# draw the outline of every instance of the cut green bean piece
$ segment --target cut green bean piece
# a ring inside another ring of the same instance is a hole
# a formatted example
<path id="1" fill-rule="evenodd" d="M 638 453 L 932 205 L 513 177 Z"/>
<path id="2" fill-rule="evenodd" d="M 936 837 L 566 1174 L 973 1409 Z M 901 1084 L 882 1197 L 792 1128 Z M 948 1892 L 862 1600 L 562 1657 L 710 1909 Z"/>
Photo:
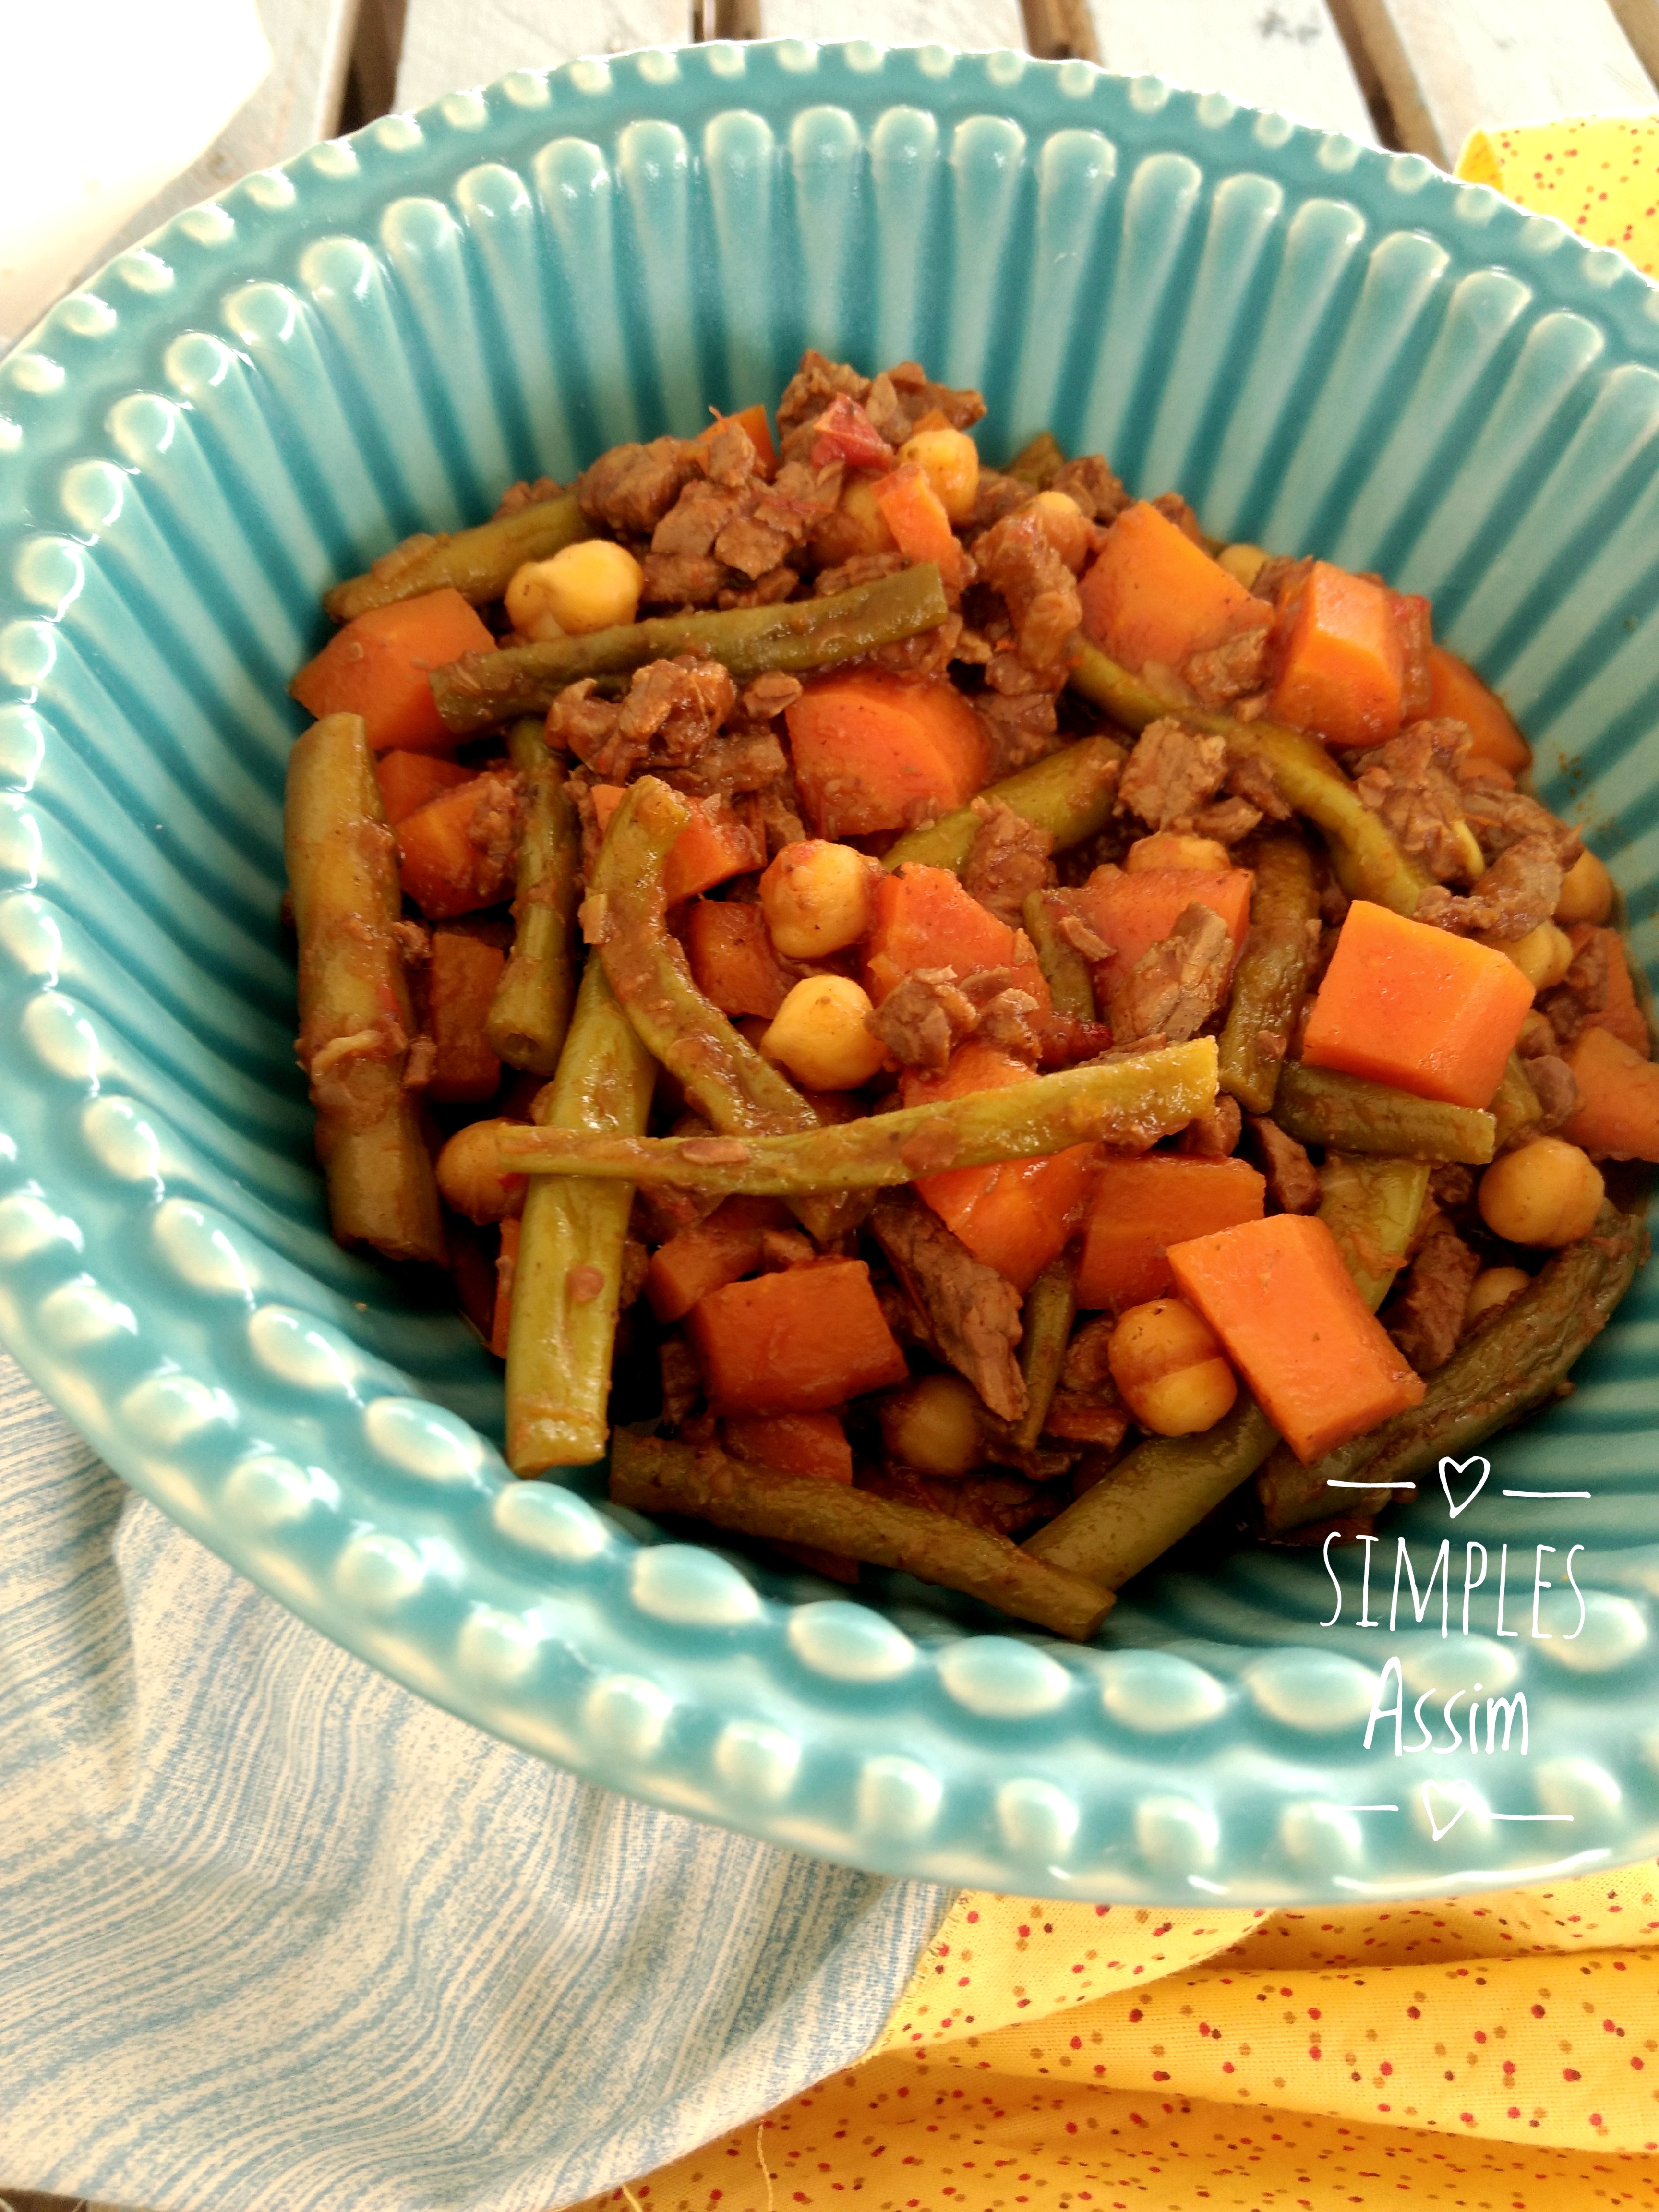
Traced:
<path id="1" fill-rule="evenodd" d="M 501 598 L 518 568 L 526 562 L 545 558 L 592 534 L 573 492 L 523 507 L 514 513 L 455 533 L 413 535 L 375 561 L 368 572 L 339 584 L 325 596 L 325 609 L 336 620 L 343 623 L 366 612 L 448 586 L 477 605 Z"/>
<path id="2" fill-rule="evenodd" d="M 843 1484 L 749 1466 L 711 1448 L 700 1449 L 623 1430 L 616 1437 L 611 1462 L 611 1497 L 619 1504 L 643 1512 L 685 1514 L 722 1528 L 781 1543 L 804 1545 L 891 1569 L 977 1597 L 1001 1611 L 1081 1642 L 1093 1635 L 1114 1601 L 1109 1591 L 1079 1576 L 1036 1560 L 1006 1538 L 932 1510 L 893 1500 Z"/>
<path id="3" fill-rule="evenodd" d="M 285 856 L 299 942 L 299 1058 L 310 1079 L 317 1152 L 325 1171 L 333 1233 L 343 1243 L 365 1242 L 394 1260 L 442 1262 L 446 1250 L 435 1182 L 419 1123 L 416 1096 L 403 1084 L 415 1022 L 395 929 L 402 911 L 395 843 L 387 825 L 365 726 L 358 716 L 337 713 L 315 724 L 297 740 L 289 760 L 284 817 Z"/>
<path id="4" fill-rule="evenodd" d="M 1481 1166 L 1490 1162 L 1494 1154 L 1494 1123 L 1492 1113 L 1419 1097 L 1389 1086 L 1299 1062 L 1286 1062 L 1282 1068 L 1273 1115 L 1285 1132 L 1304 1145 L 1316 1144 L 1343 1151 Z"/>
<path id="5" fill-rule="evenodd" d="M 1271 1112 L 1285 1051 L 1302 1001 L 1317 943 L 1319 900 L 1310 853 L 1301 837 L 1294 833 L 1272 835 L 1262 841 L 1256 858 L 1249 933 L 1235 975 L 1221 1044 L 1221 1087 L 1253 1114 Z"/>
<path id="6" fill-rule="evenodd" d="M 1495 1127 L 1495 1151 L 1501 1152 L 1521 1130 L 1542 1121 L 1543 1107 L 1518 1055 L 1511 1054 L 1491 1108 Z"/>
<path id="7" fill-rule="evenodd" d="M 430 684 L 441 715 L 450 732 L 465 737 L 524 713 L 544 712 L 566 686 L 583 678 L 625 678 L 651 661 L 700 653 L 719 660 L 739 683 L 771 672 L 800 673 L 827 666 L 936 628 L 949 617 L 937 567 L 932 563 L 915 566 L 838 593 L 760 606 L 663 617 L 579 635 L 470 654 L 433 672 Z"/>
<path id="8" fill-rule="evenodd" d="M 1348 1270 L 1370 1311 L 1377 1311 L 1405 1261 L 1427 1197 L 1431 1168 L 1425 1160 L 1331 1152 L 1320 1171 L 1322 1197 L 1317 1214 L 1332 1231 Z"/>
<path id="9" fill-rule="evenodd" d="M 995 1091 L 980 1092 L 786 1134 L 736 1133 L 678 1138 L 614 1138 L 503 1124 L 496 1140 L 502 1170 L 537 1175 L 618 1177 L 646 1185 L 673 1184 L 725 1194 L 787 1197 L 894 1186 L 949 1170 L 1049 1155 L 1080 1142 L 1103 1141 L 1118 1150 L 1142 1150 L 1210 1109 L 1216 1094 L 1215 1040 L 1204 1036 L 1179 1045 L 1080 1066 Z"/>
<path id="10" fill-rule="evenodd" d="M 1060 911 L 1048 894 L 1036 890 L 1026 896 L 1022 907 L 1022 923 L 1031 940 L 1056 1011 L 1080 1021 L 1093 1023 L 1099 1018 L 1089 962 L 1065 935 L 1060 925 Z"/>
<path id="11" fill-rule="evenodd" d="M 1255 1401 L 1243 1395 L 1230 1413 L 1209 1431 L 1191 1437 L 1151 1438 L 1138 1446 L 1057 1517 L 1028 1539 L 1024 1549 L 1035 1559 L 1116 1590 L 1184 1536 L 1256 1471 L 1279 1439 Z"/>
<path id="12" fill-rule="evenodd" d="M 538 1178 L 526 1194 L 514 1285 L 506 1376 L 507 1460 L 516 1474 L 532 1474 L 553 1467 L 588 1464 L 603 1455 L 607 1439 L 606 1413 L 632 1188 L 629 1182 L 572 1178 Z M 587 962 L 556 1077 L 540 1093 L 532 1109 L 538 1128 L 635 1136 L 647 1127 L 656 1068 L 617 1003 L 599 960 Z"/>
<path id="13" fill-rule="evenodd" d="M 508 734 L 509 755 L 522 780 L 525 811 L 518 858 L 513 950 L 492 1000 L 486 1028 L 490 1048 L 508 1065 L 550 1078 L 556 1070 L 575 993 L 574 918 L 580 895 L 581 834 L 578 811 L 567 789 L 564 762 L 546 745 L 541 720 L 530 717 L 515 723 Z"/>
<path id="14" fill-rule="evenodd" d="M 1052 432 L 1045 429 L 1034 435 L 1000 472 L 1030 485 L 1035 492 L 1047 489 L 1065 464 L 1066 456 Z"/>
<path id="15" fill-rule="evenodd" d="M 1618 1305 L 1648 1249 L 1648 1239 L 1639 1218 L 1605 1205 L 1589 1235 L 1555 1254 L 1531 1285 L 1430 1376 L 1422 1401 L 1305 1468 L 1287 1453 L 1275 1454 L 1257 1484 L 1267 1530 L 1274 1534 L 1335 1513 L 1372 1511 L 1402 1496 L 1443 1456 L 1459 1457 L 1551 1398 Z"/>
<path id="16" fill-rule="evenodd" d="M 1023 1449 L 1036 1449 L 1060 1382 L 1077 1310 L 1075 1290 L 1078 1249 L 1071 1247 L 1047 1266 L 1036 1278 L 1024 1300 L 1018 1358 L 1027 1392 L 1027 1410 L 1012 1434 L 1014 1445 Z"/>
<path id="17" fill-rule="evenodd" d="M 1070 647 L 1069 687 L 1108 714 L 1120 726 L 1137 733 L 1161 717 L 1177 713 L 1197 726 L 1201 718 L 1189 714 L 1123 667 L 1079 633 Z"/>
<path id="18" fill-rule="evenodd" d="M 1049 836 L 1052 850 L 1066 849 L 1097 834 L 1109 820 L 1125 755 L 1124 748 L 1114 739 L 1097 737 L 1082 739 L 987 788 L 981 797 L 1003 805 Z M 966 863 L 984 818 L 970 805 L 896 839 L 883 859 L 889 871 L 909 861 L 959 871 Z"/>

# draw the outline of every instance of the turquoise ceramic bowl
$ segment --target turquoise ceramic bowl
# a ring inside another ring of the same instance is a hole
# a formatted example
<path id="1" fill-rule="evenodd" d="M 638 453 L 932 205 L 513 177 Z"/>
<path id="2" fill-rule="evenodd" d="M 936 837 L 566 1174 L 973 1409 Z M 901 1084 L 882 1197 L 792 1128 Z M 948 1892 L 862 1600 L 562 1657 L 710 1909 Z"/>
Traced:
<path id="1" fill-rule="evenodd" d="M 1442 631 L 1502 684 L 1537 742 L 1547 797 L 1588 819 L 1653 963 L 1659 811 L 1659 295 L 1620 259 L 1407 158 L 1073 63 L 792 46 L 708 47 L 514 77 L 317 149 L 177 220 L 58 307 L 0 373 L 0 1329 L 21 1361 L 129 1482 L 298 1613 L 404 1684 L 512 1742 L 637 1796 L 867 1868 L 1054 1896 L 1258 1903 L 1462 1890 L 1659 1850 L 1659 1485 L 1654 1472 L 1656 1297 L 1643 1284 L 1584 1366 L 1577 1395 L 1494 1451 L 1490 1480 L 1455 1524 L 1438 1494 L 1403 1510 L 1373 1553 L 1368 1628 L 1352 1559 L 1250 1551 L 1210 1573 L 1149 1576 L 1091 1650 L 1060 1647 L 894 1577 L 854 1601 L 595 1506 L 596 1483 L 514 1485 L 496 1453 L 497 1374 L 451 1313 L 422 1307 L 328 1241 L 292 1046 L 294 983 L 279 935 L 281 777 L 298 719 L 283 685 L 322 635 L 318 593 L 404 532 L 485 513 L 503 483 L 779 391 L 804 343 L 872 366 L 908 355 L 987 393 L 992 459 L 1049 423 L 1071 450 L 1103 449 L 1137 488 L 1182 487 L 1213 530 L 1377 568 L 1435 599 Z M 1472 1683 L 1527 1700 L 1527 1735 L 1471 1756 L 1441 1716 Z M 1401 1530 L 1420 1577 L 1447 1541 L 1450 1607 L 1395 1589 Z"/>

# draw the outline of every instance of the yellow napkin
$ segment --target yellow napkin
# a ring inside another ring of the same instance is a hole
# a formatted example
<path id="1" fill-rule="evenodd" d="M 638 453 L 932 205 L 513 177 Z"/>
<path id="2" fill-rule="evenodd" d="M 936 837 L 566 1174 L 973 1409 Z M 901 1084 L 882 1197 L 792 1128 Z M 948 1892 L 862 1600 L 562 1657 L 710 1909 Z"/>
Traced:
<path id="1" fill-rule="evenodd" d="M 861 2063 L 633 2185 L 591 2202 L 645 2212 L 777 2212 L 853 2206 L 884 2212 L 1341 2212 L 1401 2203 L 1458 2212 L 1591 2212 L 1591 2208 L 1659 2207 L 1659 1867 L 1638 1868 L 1464 1901 L 1267 1911 L 1097 1907 L 964 1893 L 920 1963 L 884 2033 Z M 1456 172 L 1624 252 L 1646 273 L 1659 273 L 1659 116 L 1574 120 L 1473 134 Z"/>

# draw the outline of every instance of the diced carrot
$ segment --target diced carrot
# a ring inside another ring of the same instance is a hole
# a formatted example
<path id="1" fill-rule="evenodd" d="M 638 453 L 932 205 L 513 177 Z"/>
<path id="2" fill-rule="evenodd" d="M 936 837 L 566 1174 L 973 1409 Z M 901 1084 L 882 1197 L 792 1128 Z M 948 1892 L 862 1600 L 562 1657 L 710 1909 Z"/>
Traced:
<path id="1" fill-rule="evenodd" d="M 393 826 L 441 793 L 471 780 L 477 771 L 440 755 L 393 749 L 377 756 L 374 769 L 388 823 Z"/>
<path id="2" fill-rule="evenodd" d="M 1403 725 L 1431 714 L 1432 678 L 1429 657 L 1432 648 L 1432 605 L 1425 596 L 1390 592 L 1390 606 L 1402 648 L 1402 677 L 1400 720 Z"/>
<path id="3" fill-rule="evenodd" d="M 507 958 L 502 949 L 467 933 L 441 930 L 434 932 L 430 959 L 426 969 L 428 1026 L 436 1053 L 426 1094 L 435 1102 L 481 1102 L 493 1097 L 500 1083 L 501 1062 L 489 1045 L 485 1031 L 491 1001 Z"/>
<path id="4" fill-rule="evenodd" d="M 1005 966 L 1012 971 L 1013 986 L 1036 998 L 1041 1015 L 1052 1010 L 1052 995 L 1028 943 L 1022 948 L 1019 933 L 997 918 L 968 892 L 952 871 L 908 862 L 881 878 L 877 888 L 874 920 L 866 943 L 866 988 L 878 1004 L 906 974 L 921 968 L 953 968 L 960 976 Z"/>
<path id="5" fill-rule="evenodd" d="M 872 671 L 826 675 L 809 683 L 801 698 L 785 711 L 796 775 L 809 821 L 817 834 L 833 838 L 901 829 L 929 808 L 945 813 L 964 805 L 988 780 L 990 762 L 986 738 L 971 704 L 948 678 L 909 681 Z"/>
<path id="6" fill-rule="evenodd" d="M 1606 1027 L 1586 1026 L 1566 1056 L 1578 1088 L 1581 1102 L 1558 1133 L 1597 1158 L 1639 1159 L 1659 1164 L 1659 1066 L 1638 1054 L 1620 1036 Z"/>
<path id="7" fill-rule="evenodd" d="M 1588 923 L 1572 925 L 1567 933 L 1576 956 L 1594 935 L 1606 939 L 1607 961 L 1607 1001 L 1603 1008 L 1585 1017 L 1585 1025 L 1606 1029 L 1644 1059 L 1651 1058 L 1652 1044 L 1647 1022 L 1635 993 L 1624 942 L 1616 931 Z"/>
<path id="8" fill-rule="evenodd" d="M 1302 589 L 1279 615 L 1277 629 L 1279 672 L 1271 699 L 1271 711 L 1283 720 L 1316 732 L 1338 746 L 1369 746 L 1394 737 L 1400 727 L 1405 670 L 1404 644 L 1389 592 L 1384 587 L 1323 561 L 1315 562 Z"/>
<path id="9" fill-rule="evenodd" d="M 1421 1401 L 1425 1389 L 1358 1294 L 1330 1228 L 1316 1216 L 1279 1213 L 1171 1247 L 1169 1259 L 1178 1287 L 1214 1329 L 1273 1425 L 1304 1464 Z"/>
<path id="10" fill-rule="evenodd" d="M 1194 902 L 1211 907 L 1228 926 L 1237 954 L 1248 931 L 1254 878 L 1252 871 L 1233 868 L 1221 873 L 1207 870 L 1152 868 L 1123 873 L 1108 866 L 1097 870 L 1076 894 L 1079 910 L 1090 928 L 1112 949 L 1112 957 L 1105 965 L 1104 981 L 1109 991 L 1126 978 L 1143 953 L 1169 935 L 1183 908 Z"/>
<path id="11" fill-rule="evenodd" d="M 943 504 L 926 474 L 917 465 L 909 462 L 876 479 L 872 488 L 874 499 L 898 549 L 911 562 L 936 563 L 946 586 L 960 587 L 965 575 L 963 550 Z"/>
<path id="12" fill-rule="evenodd" d="M 1405 917 L 1365 900 L 1351 905 L 1305 1027 L 1302 1056 L 1307 1063 L 1371 1079 L 1423 1097 L 1480 1109 L 1490 1105 L 1533 1001 L 1533 986 L 1504 952 Z"/>
<path id="13" fill-rule="evenodd" d="M 430 921 L 448 920 L 498 902 L 507 896 L 514 879 L 516 860 L 508 839 L 474 835 L 495 809 L 505 810 L 511 803 L 514 781 L 509 775 L 479 775 L 422 805 L 399 823 L 396 832 L 402 888 Z"/>
<path id="14" fill-rule="evenodd" d="M 784 969 L 773 946 L 762 908 L 755 904 L 698 899 L 687 907 L 684 937 L 694 980 L 704 996 L 727 1015 L 773 1018 L 796 979 Z"/>
<path id="15" fill-rule="evenodd" d="M 501 1223 L 499 1254 L 496 1262 L 496 1288 L 489 1346 L 493 1355 L 503 1359 L 507 1358 L 515 1274 L 522 1228 L 521 1219 L 511 1218 Z"/>
<path id="16" fill-rule="evenodd" d="M 708 443 L 719 429 L 727 422 L 734 422 L 743 428 L 757 454 L 758 473 L 769 482 L 775 473 L 778 458 L 764 404 L 757 402 L 728 416 L 719 417 L 694 441 L 700 445 Z"/>
<path id="17" fill-rule="evenodd" d="M 692 817 L 671 849 L 664 871 L 664 887 L 668 904 L 689 898 L 737 874 L 764 866 L 766 857 L 763 840 L 755 829 L 733 811 L 728 800 L 713 798 L 687 800 Z M 596 785 L 591 793 L 602 836 L 625 793 L 623 786 Z"/>
<path id="18" fill-rule="evenodd" d="M 788 1227 L 792 1219 L 781 1200 L 738 1196 L 727 1199 L 704 1218 L 667 1239 L 652 1256 L 647 1273 L 645 1293 L 658 1320 L 665 1324 L 682 1319 L 704 1296 L 755 1271 L 761 1264 L 764 1231 Z"/>
<path id="19" fill-rule="evenodd" d="M 689 1315 L 687 1323 L 711 1402 L 723 1415 L 819 1411 L 903 1379 L 908 1370 L 873 1291 L 867 1264 L 854 1260 L 830 1259 L 727 1285 L 704 1296 Z"/>
<path id="20" fill-rule="evenodd" d="M 811 1476 L 851 1484 L 854 1470 L 853 1454 L 841 1419 L 830 1412 L 733 1416 L 724 1424 L 725 1447 L 734 1456 L 793 1474 Z"/>
<path id="21" fill-rule="evenodd" d="M 1072 1238 L 1083 1218 L 1099 1153 L 1098 1146 L 1085 1142 L 1046 1158 L 950 1170 L 917 1178 L 915 1188 L 969 1250 L 1024 1291 Z M 908 1070 L 901 1080 L 906 1106 L 1004 1088 L 1034 1079 L 1034 1072 L 1024 1062 L 993 1047 L 969 1041 L 957 1050 L 945 1071 L 933 1075 Z"/>
<path id="22" fill-rule="evenodd" d="M 317 719 L 336 712 L 351 712 L 363 718 L 372 749 L 453 751 L 457 740 L 442 722 L 431 693 L 429 673 L 471 652 L 490 650 L 495 641 L 473 608 L 454 588 L 446 588 L 367 612 L 344 625 L 289 685 L 291 695 Z"/>
<path id="23" fill-rule="evenodd" d="M 877 429 L 865 409 L 846 393 L 837 394 L 817 419 L 810 457 L 815 468 L 838 462 L 856 469 L 889 470 L 894 465 L 894 451 Z"/>
<path id="24" fill-rule="evenodd" d="M 1085 634 L 1125 666 L 1137 672 L 1154 664 L 1176 671 L 1193 653 L 1214 649 L 1250 629 L 1265 628 L 1273 619 L 1272 607 L 1253 595 L 1159 510 L 1143 501 L 1124 510 L 1112 524 L 1101 552 L 1079 586 Z"/>
<path id="25" fill-rule="evenodd" d="M 1076 1281 L 1079 1305 L 1121 1310 L 1169 1294 L 1173 1280 L 1167 1256 L 1169 1248 L 1263 1216 L 1266 1188 L 1264 1177 L 1245 1162 L 1233 1158 L 1209 1160 L 1155 1152 L 1139 1156 L 1107 1155 L 1101 1163 L 1091 1200 Z"/>
<path id="26" fill-rule="evenodd" d="M 1462 659 L 1442 646 L 1432 645 L 1428 653 L 1430 686 L 1428 715 L 1462 720 L 1471 732 L 1471 757 L 1487 760 L 1516 775 L 1530 766 L 1532 750 L 1501 701 Z"/>

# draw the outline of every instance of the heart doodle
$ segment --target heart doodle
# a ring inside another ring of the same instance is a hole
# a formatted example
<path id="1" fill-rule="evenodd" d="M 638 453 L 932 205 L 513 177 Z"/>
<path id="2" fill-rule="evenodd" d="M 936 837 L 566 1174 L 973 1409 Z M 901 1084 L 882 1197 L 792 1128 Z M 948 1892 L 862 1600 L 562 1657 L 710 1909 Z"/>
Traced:
<path id="1" fill-rule="evenodd" d="M 1432 1780 L 1425 1780 L 1421 1786 L 1420 1793 L 1422 1803 L 1431 1827 L 1432 1840 L 1437 1843 L 1453 1828 L 1469 1808 L 1472 1799 L 1466 1784 L 1443 1784 Z M 1443 1822 L 1437 1820 L 1431 1793 L 1455 1803 L 1455 1808 Z"/>
<path id="2" fill-rule="evenodd" d="M 1454 1521 L 1474 1502 L 1486 1485 L 1491 1472 L 1490 1462 L 1481 1455 L 1462 1462 L 1443 1456 L 1439 1462 L 1439 1478 Z M 1460 1503 L 1454 1497 L 1451 1484 L 1451 1476 L 1467 1476 L 1472 1469 L 1478 1470 L 1478 1476 L 1472 1487 Z"/>

